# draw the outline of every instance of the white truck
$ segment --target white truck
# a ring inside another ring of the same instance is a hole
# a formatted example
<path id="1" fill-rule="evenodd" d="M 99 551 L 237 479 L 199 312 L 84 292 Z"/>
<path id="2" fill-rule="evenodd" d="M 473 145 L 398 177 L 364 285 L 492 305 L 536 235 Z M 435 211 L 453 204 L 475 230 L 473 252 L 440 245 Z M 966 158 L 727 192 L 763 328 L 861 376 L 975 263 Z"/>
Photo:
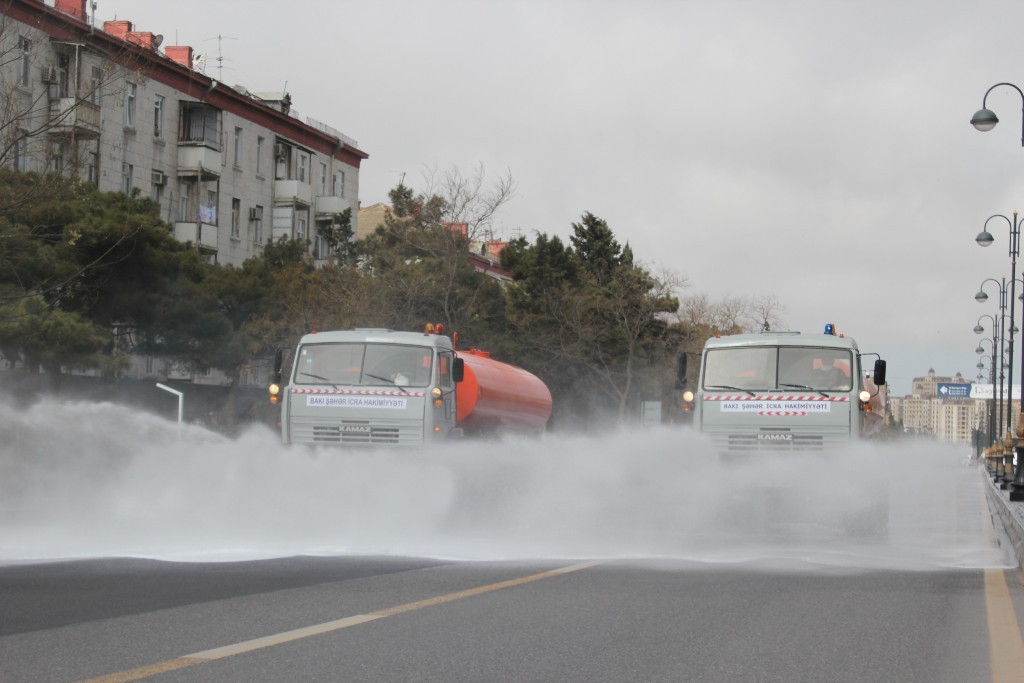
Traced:
<path id="1" fill-rule="evenodd" d="M 370 328 L 304 334 L 296 347 L 289 374 L 282 377 L 283 351 L 276 353 L 273 382 L 269 388 L 272 402 L 280 402 L 282 440 L 286 443 L 349 446 L 418 446 L 464 434 L 534 433 L 543 431 L 551 413 L 551 394 L 544 382 L 524 369 L 489 358 L 489 353 L 475 349 L 455 350 L 457 340 L 443 334 L 442 325 L 427 325 L 423 333 Z"/>
<path id="2" fill-rule="evenodd" d="M 884 418 L 885 360 L 876 359 L 870 376 L 863 370 L 863 356 L 854 340 L 837 333 L 833 324 L 827 324 L 824 334 L 801 334 L 797 332 L 778 332 L 717 336 L 704 345 L 696 389 L 683 392 L 684 410 L 693 414 L 693 427 L 708 436 L 721 453 L 830 450 L 868 436 L 880 427 Z M 677 372 L 678 386 L 686 390 L 686 356 L 681 354 Z"/>

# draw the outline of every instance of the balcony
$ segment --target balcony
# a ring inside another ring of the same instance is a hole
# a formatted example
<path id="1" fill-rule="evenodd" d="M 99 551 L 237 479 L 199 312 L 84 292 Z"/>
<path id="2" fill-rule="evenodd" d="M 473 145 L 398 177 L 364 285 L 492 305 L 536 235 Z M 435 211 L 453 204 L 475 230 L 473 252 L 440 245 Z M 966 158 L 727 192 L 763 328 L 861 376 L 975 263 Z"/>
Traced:
<path id="1" fill-rule="evenodd" d="M 312 205 L 312 189 L 310 184 L 296 180 L 276 180 L 274 184 L 274 199 L 275 203 L 284 204 L 297 204 L 308 206 Z"/>
<path id="2" fill-rule="evenodd" d="M 196 145 L 178 145 L 178 177 L 198 177 L 202 180 L 213 180 L 220 177 L 221 159 L 221 153 L 209 147 Z"/>
<path id="3" fill-rule="evenodd" d="M 63 135 L 74 135 L 81 138 L 86 137 L 98 137 L 100 132 L 100 107 L 87 100 L 66 97 L 51 99 L 49 103 L 50 126 L 48 131 L 52 134 Z"/>
<path id="4" fill-rule="evenodd" d="M 342 197 L 332 196 L 321 196 L 316 198 L 316 208 L 315 212 L 318 217 L 323 216 L 332 216 L 340 213 L 347 209 L 351 208 L 350 202 L 346 199 Z"/>
<path id="5" fill-rule="evenodd" d="M 189 242 L 201 251 L 216 253 L 218 246 L 218 226 L 206 223 L 182 222 L 175 222 L 174 227 L 174 238 L 182 242 Z"/>

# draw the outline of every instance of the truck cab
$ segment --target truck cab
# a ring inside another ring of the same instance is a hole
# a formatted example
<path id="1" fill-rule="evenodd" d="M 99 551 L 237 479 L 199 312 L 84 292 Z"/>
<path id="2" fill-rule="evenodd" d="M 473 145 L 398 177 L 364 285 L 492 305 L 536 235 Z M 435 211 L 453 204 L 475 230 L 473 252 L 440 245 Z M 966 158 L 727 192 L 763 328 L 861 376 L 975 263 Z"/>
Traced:
<path id="1" fill-rule="evenodd" d="M 884 408 L 885 361 L 878 359 L 870 376 L 862 368 L 862 355 L 853 339 L 837 334 L 832 325 L 827 325 L 824 334 L 801 334 L 797 332 L 779 332 L 722 336 L 709 339 L 704 346 L 696 388 L 683 394 L 695 428 L 709 436 L 718 451 L 727 453 L 788 450 L 826 450 L 836 448 L 867 436 L 881 425 Z"/>
<path id="2" fill-rule="evenodd" d="M 456 428 L 456 381 L 460 379 L 451 339 L 443 334 L 406 332 L 383 329 L 356 329 L 306 334 L 302 337 L 295 351 L 290 372 L 280 392 L 282 440 L 286 443 L 326 444 L 360 446 L 385 445 L 418 446 L 448 435 Z"/>

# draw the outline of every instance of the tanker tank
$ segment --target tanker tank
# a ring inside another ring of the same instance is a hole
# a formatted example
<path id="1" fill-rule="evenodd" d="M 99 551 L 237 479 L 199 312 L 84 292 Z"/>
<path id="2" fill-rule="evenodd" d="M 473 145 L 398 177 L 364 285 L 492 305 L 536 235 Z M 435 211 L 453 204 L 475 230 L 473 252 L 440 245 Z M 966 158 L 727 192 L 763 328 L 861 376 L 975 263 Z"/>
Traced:
<path id="1" fill-rule="evenodd" d="M 457 424 L 468 433 L 494 431 L 541 432 L 551 415 L 552 399 L 547 386 L 536 376 L 519 367 L 491 359 L 488 352 L 472 349 L 460 352 L 465 368 L 463 381 L 457 385 Z"/>

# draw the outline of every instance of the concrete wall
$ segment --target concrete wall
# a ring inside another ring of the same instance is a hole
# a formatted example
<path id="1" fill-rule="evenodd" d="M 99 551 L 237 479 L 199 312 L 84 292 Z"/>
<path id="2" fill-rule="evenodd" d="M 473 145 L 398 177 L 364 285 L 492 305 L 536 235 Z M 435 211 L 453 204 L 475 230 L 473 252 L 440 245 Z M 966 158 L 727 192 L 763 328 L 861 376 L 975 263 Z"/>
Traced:
<path id="1" fill-rule="evenodd" d="M 986 472 L 981 472 L 988 482 L 986 489 L 989 502 L 990 511 L 1001 523 L 1012 545 L 1019 566 L 1024 570 L 1024 502 L 1009 502 L 1009 492 L 1002 490 L 996 486 Z"/>

